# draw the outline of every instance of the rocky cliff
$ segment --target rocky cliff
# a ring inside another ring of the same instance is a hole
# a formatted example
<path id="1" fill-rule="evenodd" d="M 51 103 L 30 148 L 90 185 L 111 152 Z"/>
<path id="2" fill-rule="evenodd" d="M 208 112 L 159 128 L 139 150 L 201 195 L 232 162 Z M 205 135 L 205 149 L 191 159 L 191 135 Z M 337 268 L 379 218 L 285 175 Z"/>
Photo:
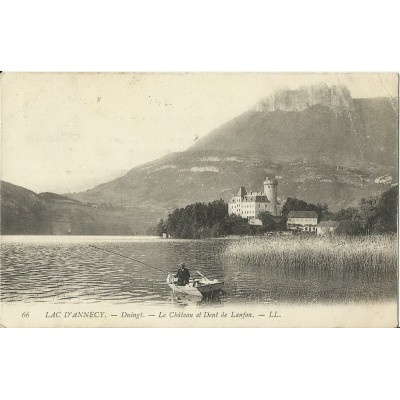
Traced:
<path id="1" fill-rule="evenodd" d="M 318 85 L 304 86 L 294 90 L 285 89 L 283 90 L 278 90 L 268 97 L 263 99 L 256 105 L 255 110 L 259 112 L 288 111 L 301 111 L 317 104 L 328 107 L 333 110 L 344 109 L 354 110 L 353 100 L 349 91 L 346 86 L 340 85 L 335 85 L 329 86 L 325 84 L 320 84 Z"/>

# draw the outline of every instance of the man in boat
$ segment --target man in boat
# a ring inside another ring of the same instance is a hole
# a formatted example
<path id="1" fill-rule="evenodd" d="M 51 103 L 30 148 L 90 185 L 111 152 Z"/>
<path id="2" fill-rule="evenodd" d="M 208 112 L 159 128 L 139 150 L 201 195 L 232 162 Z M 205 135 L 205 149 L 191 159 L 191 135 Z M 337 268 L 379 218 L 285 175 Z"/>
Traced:
<path id="1" fill-rule="evenodd" d="M 188 268 L 186 267 L 184 262 L 182 262 L 179 264 L 179 268 L 176 275 L 174 276 L 178 278 L 178 282 L 177 285 L 180 286 L 184 286 L 188 284 L 189 282 L 190 276 L 190 272 Z"/>

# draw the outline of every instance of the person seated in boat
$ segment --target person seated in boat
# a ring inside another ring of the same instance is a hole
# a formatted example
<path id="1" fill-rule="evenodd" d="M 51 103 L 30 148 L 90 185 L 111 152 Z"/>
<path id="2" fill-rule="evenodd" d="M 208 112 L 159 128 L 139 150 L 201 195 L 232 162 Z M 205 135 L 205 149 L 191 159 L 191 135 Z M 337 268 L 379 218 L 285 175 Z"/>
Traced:
<path id="1" fill-rule="evenodd" d="M 186 266 L 184 262 L 181 262 L 179 266 L 179 268 L 176 275 L 174 276 L 178 278 L 178 282 L 177 285 L 180 286 L 184 286 L 188 284 L 189 282 L 190 276 L 190 272 L 188 268 Z"/>

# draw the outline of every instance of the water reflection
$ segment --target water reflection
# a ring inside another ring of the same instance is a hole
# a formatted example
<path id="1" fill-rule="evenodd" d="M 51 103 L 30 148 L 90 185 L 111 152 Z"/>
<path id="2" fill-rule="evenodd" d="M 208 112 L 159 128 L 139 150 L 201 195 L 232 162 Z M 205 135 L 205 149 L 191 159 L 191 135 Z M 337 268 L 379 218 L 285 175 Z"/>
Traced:
<path id="1" fill-rule="evenodd" d="M 175 305 L 184 307 L 191 305 L 203 306 L 218 305 L 222 304 L 221 296 L 222 298 L 227 293 L 221 290 L 219 291 L 213 292 L 202 295 L 204 296 L 195 295 L 191 295 L 187 293 L 171 293 L 171 303 Z"/>
<path id="2" fill-rule="evenodd" d="M 217 306 L 222 303 L 329 302 L 344 302 L 370 300 L 386 300 L 395 298 L 397 289 L 396 280 L 396 268 L 386 274 L 372 274 L 367 271 L 353 271 L 349 268 L 333 274 L 322 269 L 317 273 L 311 268 L 289 269 L 282 265 L 266 260 L 257 264 L 238 264 L 235 259 L 223 256 L 228 248 L 234 244 L 234 240 L 148 240 L 127 238 L 56 237 L 40 242 L 28 238 L 4 240 L 1 246 L 1 266 L 0 299 L 4 302 L 24 301 L 29 302 L 85 303 L 108 302 L 121 303 L 164 304 L 172 302 L 177 305 L 196 304 L 201 306 L 212 304 Z M 226 294 L 211 298 L 171 298 L 171 291 L 166 282 L 166 273 L 156 270 L 112 254 L 106 254 L 90 247 L 92 243 L 158 267 L 164 270 L 175 273 L 181 261 L 185 261 L 192 274 L 197 269 L 210 279 L 223 281 Z"/>

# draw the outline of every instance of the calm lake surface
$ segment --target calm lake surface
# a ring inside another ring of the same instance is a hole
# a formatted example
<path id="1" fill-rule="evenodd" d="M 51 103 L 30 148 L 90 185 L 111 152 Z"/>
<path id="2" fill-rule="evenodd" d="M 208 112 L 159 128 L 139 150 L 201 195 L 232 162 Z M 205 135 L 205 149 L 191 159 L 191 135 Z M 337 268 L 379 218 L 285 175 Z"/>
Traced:
<path id="1" fill-rule="evenodd" d="M 17 302 L 92 303 L 100 302 L 129 303 L 139 302 L 153 305 L 171 303 L 171 291 L 166 283 L 166 273 L 142 265 L 136 262 L 92 248 L 88 245 L 93 245 L 134 258 L 167 271 L 176 272 L 179 262 L 185 261 L 193 277 L 196 269 L 211 279 L 217 278 L 224 281 L 226 294 L 220 298 L 222 303 L 268 303 L 285 302 L 289 303 L 381 301 L 392 300 L 396 298 L 396 272 L 388 274 L 370 274 L 351 270 L 338 274 L 311 273 L 303 269 L 294 271 L 283 268 L 279 265 L 272 265 L 265 259 L 265 265 L 238 265 L 233 258 L 225 256 L 229 249 L 246 239 L 179 240 L 142 237 L 93 237 L 39 236 L 3 236 L 1 246 L 1 274 L 0 297 L 2 302 Z"/>

